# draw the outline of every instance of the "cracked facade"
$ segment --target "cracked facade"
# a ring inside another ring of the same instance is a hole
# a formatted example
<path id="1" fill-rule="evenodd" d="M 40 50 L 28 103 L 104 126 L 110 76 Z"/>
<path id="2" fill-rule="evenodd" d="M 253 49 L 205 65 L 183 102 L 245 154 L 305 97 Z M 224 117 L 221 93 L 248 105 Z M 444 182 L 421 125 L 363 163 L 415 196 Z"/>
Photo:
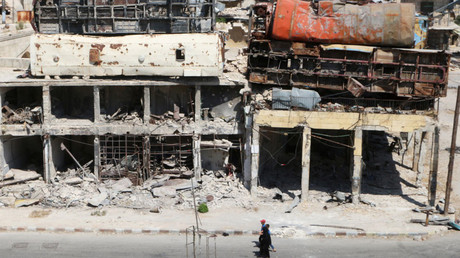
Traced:
<path id="1" fill-rule="evenodd" d="M 154 176 L 165 175 L 181 178 L 195 178 L 199 181 L 205 170 L 239 173 L 246 188 L 256 194 L 258 186 L 275 187 L 307 200 L 312 178 L 323 170 L 339 178 L 344 190 L 351 193 L 353 202 L 358 202 L 366 163 L 371 160 L 372 144 L 370 139 L 392 137 L 395 142 L 386 144 L 410 152 L 410 167 L 416 172 L 418 186 L 421 176 L 431 173 L 430 180 L 436 177 L 436 145 L 439 138 L 436 117 L 436 102 L 446 94 L 450 55 L 443 51 L 410 49 L 414 34 L 412 18 L 403 36 L 396 39 L 389 35 L 370 42 L 346 41 L 340 38 L 313 38 L 332 34 L 288 38 L 276 14 L 288 10 L 281 4 L 257 3 L 248 19 L 240 18 L 237 14 L 225 15 L 226 23 L 216 23 L 215 2 L 203 1 L 185 1 L 189 8 L 169 9 L 165 5 L 174 6 L 175 1 L 154 2 L 126 1 L 125 13 L 118 10 L 120 6 L 103 1 L 60 1 L 60 5 L 53 5 L 53 1 L 39 1 L 35 9 L 38 34 L 32 37 L 30 54 L 31 77 L 0 81 L 0 99 L 2 104 L 0 158 L 3 175 L 11 169 L 35 170 L 49 183 L 59 173 L 75 166 L 88 170 L 99 180 L 129 178 L 133 184 L 140 185 Z M 333 14 L 335 3 L 322 0 L 319 5 L 303 1 L 313 18 Z M 395 10 L 413 13 L 413 5 L 369 4 L 362 8 L 388 8 L 388 17 Z M 291 12 L 291 17 L 304 27 L 310 23 L 312 31 L 319 32 L 313 23 Z M 347 4 L 346 14 L 355 15 L 359 6 Z M 390 24 L 384 20 L 373 24 L 374 30 Z M 94 18 L 86 18 L 94 5 Z M 326 191 L 334 190 L 332 185 L 324 184 Z M 296 4 L 294 0 L 283 0 L 277 2 Z M 147 35 L 125 35 L 139 32 Z"/>

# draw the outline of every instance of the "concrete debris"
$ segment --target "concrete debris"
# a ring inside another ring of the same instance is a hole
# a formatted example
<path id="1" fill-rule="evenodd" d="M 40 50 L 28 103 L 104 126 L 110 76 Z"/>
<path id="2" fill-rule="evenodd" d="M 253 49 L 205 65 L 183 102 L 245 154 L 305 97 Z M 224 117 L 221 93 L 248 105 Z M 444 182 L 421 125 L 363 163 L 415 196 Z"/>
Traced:
<path id="1" fill-rule="evenodd" d="M 159 187 L 163 185 L 168 179 L 169 181 L 170 176 L 163 176 L 157 179 L 153 178 L 150 178 L 143 183 L 143 189 L 148 189 L 148 190 L 155 187 Z"/>
<path id="2" fill-rule="evenodd" d="M 297 205 L 300 203 L 300 199 L 298 195 L 296 195 L 294 199 L 290 205 L 286 210 L 285 213 L 291 213 L 294 208 L 298 206 Z"/>
<path id="3" fill-rule="evenodd" d="M 0 202 L 2 205 L 3 206 L 13 207 L 15 203 L 15 197 L 9 196 L 3 196 L 1 197 L 0 198 Z"/>
<path id="4" fill-rule="evenodd" d="M 188 124 L 192 123 L 193 119 L 193 117 L 192 119 L 193 113 L 188 114 L 187 117 L 184 113 L 180 113 L 179 107 L 176 105 L 174 105 L 175 109 L 174 108 L 174 112 L 170 111 L 166 112 L 162 115 L 160 115 L 150 114 L 150 119 L 149 123 L 159 125 L 166 125 L 174 121 L 180 124 Z"/>
<path id="5" fill-rule="evenodd" d="M 88 201 L 88 204 L 94 207 L 98 207 L 98 206 L 103 204 L 103 202 L 107 199 L 108 195 L 107 192 L 102 192 L 96 196 Z"/>
<path id="6" fill-rule="evenodd" d="M 5 175 L 0 175 L 0 180 L 3 180 L 1 181 L 5 180 L 12 179 L 14 178 L 14 174 L 13 171 L 9 170 Z"/>
<path id="7" fill-rule="evenodd" d="M 176 188 L 173 186 L 164 186 L 160 187 L 154 188 L 151 190 L 153 196 L 156 197 L 176 197 Z"/>
<path id="8" fill-rule="evenodd" d="M 42 108 L 40 106 L 36 106 L 32 108 L 31 107 L 27 107 L 14 109 L 10 107 L 8 103 L 2 107 L 2 122 L 6 124 L 20 124 L 25 123 L 23 124 L 31 125 L 35 123 L 40 123 L 41 121 Z"/>
<path id="9" fill-rule="evenodd" d="M 17 199 L 14 204 L 15 208 L 28 206 L 36 204 L 41 200 L 37 199 Z"/>
<path id="10" fill-rule="evenodd" d="M 143 121 L 140 115 L 140 111 L 136 111 L 124 112 L 123 113 L 121 108 L 118 108 L 116 112 L 115 112 L 111 115 L 102 115 L 101 117 L 104 121 L 108 123 L 117 122 L 128 123 L 134 125 L 142 125 Z"/>
<path id="11" fill-rule="evenodd" d="M 39 174 L 34 171 L 27 171 L 16 169 L 10 169 L 10 171 L 5 175 L 8 175 L 8 178 L 5 177 L 0 183 L 0 187 L 5 187 L 3 186 L 9 185 L 26 182 L 27 181 L 34 180 L 40 178 L 40 174 Z M 11 174 L 13 174 L 13 177 L 11 177 Z"/>
<path id="12" fill-rule="evenodd" d="M 436 207 L 436 211 L 437 209 L 440 213 L 444 213 L 444 204 L 437 204 Z M 448 214 L 455 214 L 455 210 L 456 211 L 454 207 L 450 206 L 449 205 Z"/>
<path id="13" fill-rule="evenodd" d="M 68 178 L 64 180 L 63 179 L 63 183 L 71 185 L 79 184 L 83 182 L 83 179 L 82 179 L 78 177 L 70 177 L 72 178 Z"/>
<path id="14" fill-rule="evenodd" d="M 132 190 L 130 189 L 129 189 L 133 184 L 130 179 L 126 178 L 124 178 L 119 180 L 111 186 L 112 190 L 119 192 L 129 192 Z"/>

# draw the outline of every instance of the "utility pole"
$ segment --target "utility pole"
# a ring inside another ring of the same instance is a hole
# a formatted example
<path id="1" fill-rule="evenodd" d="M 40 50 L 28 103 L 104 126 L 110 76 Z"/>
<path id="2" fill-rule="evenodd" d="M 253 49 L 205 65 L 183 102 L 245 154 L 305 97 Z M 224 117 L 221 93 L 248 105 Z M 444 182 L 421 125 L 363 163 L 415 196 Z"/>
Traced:
<path id="1" fill-rule="evenodd" d="M 447 215 L 448 213 L 450 201 L 451 188 L 452 180 L 452 176 L 454 163 L 456 147 L 456 143 L 458 124 L 458 118 L 460 110 L 460 87 L 458 86 L 456 107 L 454 116 L 454 120 L 452 134 L 452 138 L 451 143 L 449 160 L 448 167 L 448 173 L 446 187 L 445 198 L 444 215 Z"/>

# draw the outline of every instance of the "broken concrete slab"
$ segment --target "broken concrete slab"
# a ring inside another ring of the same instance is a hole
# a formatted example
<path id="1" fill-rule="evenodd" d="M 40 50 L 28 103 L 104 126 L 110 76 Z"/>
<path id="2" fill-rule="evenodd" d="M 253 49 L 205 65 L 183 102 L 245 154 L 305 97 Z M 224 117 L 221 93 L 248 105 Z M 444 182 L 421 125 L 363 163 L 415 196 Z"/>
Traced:
<path id="1" fill-rule="evenodd" d="M 193 180 L 193 185 L 195 188 L 199 187 L 199 186 L 198 182 L 194 179 L 189 180 L 187 179 L 173 179 L 175 180 L 170 180 L 165 183 L 164 186 L 172 186 L 176 189 L 175 190 L 181 191 L 179 190 L 187 190 L 192 188 L 192 181 L 190 180 Z"/>
<path id="2" fill-rule="evenodd" d="M 147 180 L 143 183 L 143 188 L 146 189 L 150 189 L 155 187 L 159 187 L 165 184 L 166 181 L 170 179 L 170 176 L 166 176 L 157 179 L 151 178 Z"/>
<path id="3" fill-rule="evenodd" d="M 4 175 L 0 175 L 0 180 L 4 180 L 13 179 L 14 177 L 14 173 L 10 170 Z"/>
<path id="4" fill-rule="evenodd" d="M 176 195 L 176 188 L 173 186 L 163 186 L 161 187 L 153 188 L 151 191 L 152 195 L 155 197 L 175 197 Z"/>
<path id="5" fill-rule="evenodd" d="M 83 182 L 83 179 L 82 179 L 78 177 L 72 177 L 70 178 L 65 179 L 64 178 L 63 183 L 71 185 L 74 185 L 79 184 Z"/>
<path id="6" fill-rule="evenodd" d="M 300 199 L 298 195 L 296 195 L 294 199 L 288 208 L 285 212 L 286 213 L 291 213 L 294 208 L 300 203 Z"/>
<path id="7" fill-rule="evenodd" d="M 132 181 L 128 178 L 124 178 L 119 180 L 111 186 L 112 190 L 118 192 L 129 192 L 131 191 L 130 187 L 133 185 Z"/>
<path id="8" fill-rule="evenodd" d="M 28 181 L 33 180 L 40 178 L 40 174 L 34 171 L 27 171 L 16 169 L 12 169 L 10 170 L 14 175 L 14 179 L 1 182 L 0 183 L 0 187 L 2 187 L 8 185 L 20 183 Z"/>
<path id="9" fill-rule="evenodd" d="M 101 193 L 89 200 L 88 203 L 90 206 L 97 207 L 102 204 L 103 204 L 104 200 L 106 200 L 108 196 L 107 192 L 101 192 Z"/>
<path id="10" fill-rule="evenodd" d="M 14 203 L 15 208 L 22 207 L 33 205 L 38 203 L 39 201 L 39 199 L 16 199 Z"/>

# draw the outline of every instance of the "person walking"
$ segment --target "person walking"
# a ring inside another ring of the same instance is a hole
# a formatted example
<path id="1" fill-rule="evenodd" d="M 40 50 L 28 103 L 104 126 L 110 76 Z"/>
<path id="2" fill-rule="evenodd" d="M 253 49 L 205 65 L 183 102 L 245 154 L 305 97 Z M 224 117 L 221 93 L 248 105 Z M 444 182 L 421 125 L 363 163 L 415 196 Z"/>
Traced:
<path id="1" fill-rule="evenodd" d="M 260 220 L 261 225 L 261 229 L 259 235 L 259 246 L 260 248 L 261 238 L 261 234 L 263 230 L 263 229 L 265 226 L 266 221 L 267 220 L 264 219 Z"/>
<path id="2" fill-rule="evenodd" d="M 270 236 L 270 241 L 269 245 L 272 249 L 273 252 L 276 252 L 276 250 L 273 245 L 271 239 L 271 235 L 270 226 L 271 225 L 267 224 L 264 226 L 268 229 L 268 233 Z"/>
<path id="3" fill-rule="evenodd" d="M 264 226 L 263 225 L 262 230 L 260 233 L 260 246 L 259 257 L 270 257 L 269 248 L 269 246 L 271 242 L 271 238 L 269 233 L 268 232 L 268 228 Z"/>

